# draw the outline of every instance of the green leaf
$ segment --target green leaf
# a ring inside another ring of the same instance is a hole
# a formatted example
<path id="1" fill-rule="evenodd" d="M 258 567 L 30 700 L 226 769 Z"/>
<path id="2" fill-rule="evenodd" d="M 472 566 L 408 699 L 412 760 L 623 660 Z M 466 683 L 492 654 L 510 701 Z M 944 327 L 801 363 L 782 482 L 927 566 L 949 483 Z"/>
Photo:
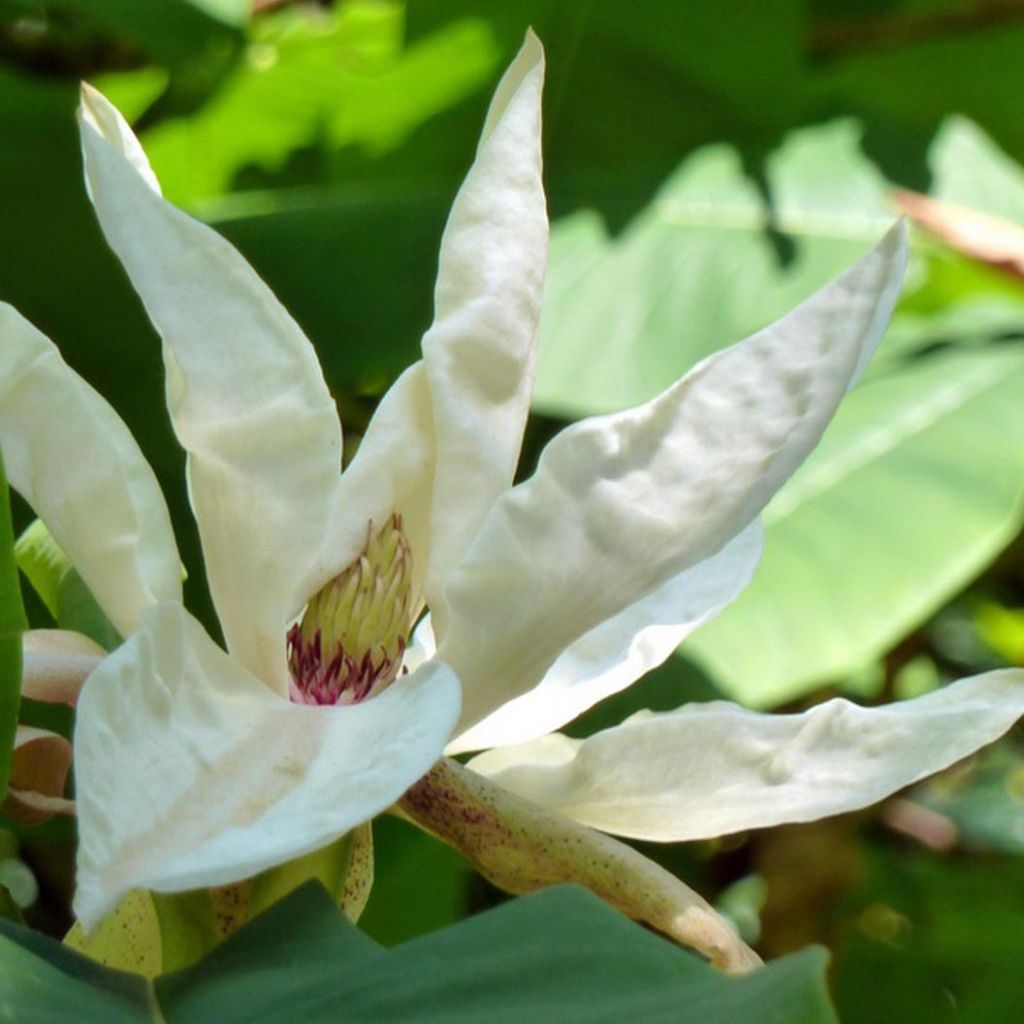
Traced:
<path id="1" fill-rule="evenodd" d="M 726 612 L 688 640 L 683 650 L 709 670 L 730 696 L 754 707 L 789 701 L 826 680 L 843 678 L 885 652 L 978 574 L 1017 533 L 1024 518 L 1024 403 L 1024 341 L 942 352 L 874 377 L 847 396 L 819 448 L 766 509 L 766 552 L 752 584 Z"/>
<path id="2" fill-rule="evenodd" d="M 8 490 L 2 456 L 0 452 L 0 795 L 6 795 L 20 702 L 21 668 L 21 634 L 27 628 L 14 556 L 14 546 Z"/>
<path id="3" fill-rule="evenodd" d="M 469 908 L 469 888 L 474 874 L 466 861 L 453 847 L 439 842 L 411 824 L 389 815 L 384 815 L 375 820 L 375 883 L 365 911 L 359 922 L 361 929 L 382 945 L 391 946 L 452 924 L 466 916 Z"/>
<path id="4" fill-rule="evenodd" d="M 987 565 L 1024 522 L 1020 480 L 1024 477 L 1024 343 L 993 339 L 1024 329 L 1024 291 L 1001 276 L 929 247 L 919 254 L 909 277 L 908 297 L 863 384 L 848 396 L 818 449 L 766 510 L 767 551 L 752 585 L 730 609 L 690 639 L 684 649 L 728 695 L 756 707 L 780 703 L 850 674 L 884 653 Z M 861 151 L 859 128 L 849 120 L 794 133 L 766 163 L 771 206 L 744 175 L 739 155 L 728 146 L 711 147 L 690 157 L 644 213 L 614 242 L 592 215 L 581 214 L 556 226 L 541 340 L 537 400 L 540 410 L 574 417 L 639 403 L 669 385 L 703 356 L 765 325 L 853 261 L 890 221 L 887 182 Z M 1024 205 L 1024 176 L 973 127 L 960 122 L 949 123 L 932 151 L 937 193 L 964 202 L 992 181 L 989 209 L 1010 213 Z M 766 229 L 779 231 L 790 259 L 780 260 Z"/>
<path id="5" fill-rule="evenodd" d="M 654 202 L 613 242 L 593 214 L 579 214 L 555 225 L 541 327 L 535 407 L 544 413 L 573 418 L 640 404 L 660 392 L 705 356 L 740 339 L 776 319 L 862 255 L 892 222 L 884 179 L 859 150 L 860 126 L 846 120 L 795 133 L 769 160 L 767 174 L 774 203 L 771 207 L 745 172 L 739 151 L 729 145 L 706 147 L 688 158 L 660 190 Z M 783 265 L 767 228 L 781 232 L 792 249 L 792 258 Z"/>
<path id="6" fill-rule="evenodd" d="M 935 183 L 932 192 L 939 199 L 967 206 L 1024 224 L 1024 170 L 995 144 L 977 125 L 963 117 L 951 117 L 945 121 L 931 148 L 929 162 Z"/>
<path id="7" fill-rule="evenodd" d="M 42 1024 L 57 1024 L 68 1019 L 69 1008 L 74 1007 L 75 1019 L 87 1024 L 142 1024 L 151 1024 L 160 1019 L 152 1013 L 151 984 L 138 975 L 109 970 L 37 932 L 0 920 L 0 1005 L 10 1009 L 9 1019 Z"/>
<path id="8" fill-rule="evenodd" d="M 898 336 L 897 353 L 934 341 L 948 349 L 907 363 L 883 357 L 871 378 L 848 396 L 819 448 L 766 510 L 766 554 L 752 585 L 730 609 L 688 643 L 686 652 L 707 667 L 732 696 L 758 707 L 793 699 L 822 682 L 845 677 L 884 653 L 971 580 L 1013 539 L 1024 521 L 1024 407 L 1018 398 L 1024 391 L 1024 292 L 1012 282 L 965 264 L 940 260 L 929 263 L 930 278 L 911 299 L 912 312 L 898 314 L 890 334 Z M 952 118 L 938 136 L 930 156 L 936 196 L 1010 218 L 1024 216 L 1024 174 L 971 123 Z M 1009 329 L 1017 340 L 992 341 Z"/>
<path id="9" fill-rule="evenodd" d="M 164 1021 L 168 1024 L 308 1022 L 413 1020 L 449 1024 L 485 1020 L 499 1024 L 533 1020 L 578 1023 L 629 1020 L 682 1024 L 735 1019 L 750 1024 L 827 1024 L 835 1021 L 824 983 L 825 953 L 808 949 L 740 979 L 727 978 L 676 947 L 632 924 L 581 889 L 565 888 L 538 893 L 388 951 L 376 945 L 346 921 L 323 890 L 314 884 L 300 889 L 234 935 L 197 966 L 152 982 L 100 968 L 45 938 L 8 922 L 0 923 L 0 1000 L 19 1011 L 19 1020 L 56 1021 L 72 1004 L 80 1021 Z"/>
<path id="10" fill-rule="evenodd" d="M 17 564 L 31 584 L 60 628 L 78 631 L 88 636 L 107 650 L 111 650 L 120 644 L 121 638 L 64 552 L 55 541 L 42 521 L 37 519 L 22 533 L 14 547 Z"/>
<path id="11" fill-rule="evenodd" d="M 1024 829 L 1021 825 L 1021 805 L 1024 800 L 1024 748 L 1008 740 L 989 748 L 957 771 L 943 774 L 918 786 L 908 795 L 909 799 L 924 806 L 953 825 L 959 848 L 977 851 L 1024 854 Z"/>
<path id="12" fill-rule="evenodd" d="M 165 88 L 149 115 L 163 115 L 191 110 L 212 92 L 237 58 L 244 39 L 241 28 L 249 13 L 249 0 L 98 0 L 0 0 L 0 24 L 12 23 L 5 37 L 4 55 L 30 68 L 41 66 L 52 72 L 59 71 L 71 78 L 92 78 L 108 67 L 138 66 L 143 55 L 165 68 Z"/>
<path id="13" fill-rule="evenodd" d="M 11 894 L 7 887 L 0 885 L 0 918 L 6 919 L 19 923 L 23 923 L 23 918 L 20 907 Z"/>
<path id="14" fill-rule="evenodd" d="M 842 943 L 842 954 L 833 971 L 836 999 L 843 1020 L 860 1024 L 891 1024 L 895 1022 L 954 1022 L 958 1024 L 993 1024 L 1017 1019 L 1024 997 L 1024 978 L 1019 967 L 1024 906 L 1024 858 L 991 856 L 981 859 L 943 856 L 920 848 L 864 843 L 860 856 L 863 884 L 844 900 L 851 920 Z"/>
<path id="15" fill-rule="evenodd" d="M 296 151 L 306 152 L 304 169 L 322 177 L 330 174 L 332 152 L 352 144 L 376 156 L 396 147 L 416 126 L 484 87 L 496 69 L 498 54 L 486 24 L 472 20 L 459 21 L 403 50 L 403 13 L 402 4 L 359 1 L 313 17 L 308 10 L 285 10 L 256 24 L 245 59 L 235 68 L 215 97 L 191 118 L 164 122 L 143 134 L 143 144 L 168 197 L 186 205 L 233 190 L 241 173 L 250 184 L 287 172 L 285 164 Z M 141 73 L 109 76 L 98 84 L 116 104 L 127 90 L 134 89 Z"/>

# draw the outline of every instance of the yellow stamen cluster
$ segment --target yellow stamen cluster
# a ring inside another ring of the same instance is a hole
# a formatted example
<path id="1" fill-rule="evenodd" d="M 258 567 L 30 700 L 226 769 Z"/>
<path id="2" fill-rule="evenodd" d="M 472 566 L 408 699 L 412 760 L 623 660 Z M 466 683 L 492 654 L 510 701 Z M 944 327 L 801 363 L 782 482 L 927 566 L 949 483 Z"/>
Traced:
<path id="1" fill-rule="evenodd" d="M 293 698 L 309 704 L 355 703 L 388 685 L 397 676 L 406 647 L 412 611 L 412 554 L 399 515 L 393 515 L 376 531 L 370 523 L 366 547 L 360 557 L 312 597 L 300 623 L 288 635 L 289 662 L 293 678 Z"/>

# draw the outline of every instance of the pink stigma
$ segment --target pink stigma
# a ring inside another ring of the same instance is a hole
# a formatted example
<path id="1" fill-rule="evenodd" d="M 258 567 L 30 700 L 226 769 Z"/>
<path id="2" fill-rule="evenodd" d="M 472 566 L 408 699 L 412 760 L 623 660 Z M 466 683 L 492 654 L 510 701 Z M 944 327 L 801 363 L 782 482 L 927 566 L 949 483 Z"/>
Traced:
<path id="1" fill-rule="evenodd" d="M 293 702 L 312 705 L 343 705 L 359 703 L 391 682 L 395 676 L 405 651 L 405 640 L 399 638 L 397 659 L 389 658 L 385 647 L 380 647 L 376 659 L 372 649 L 366 651 L 358 660 L 338 647 L 325 658 L 319 629 L 310 637 L 304 637 L 298 623 L 290 628 L 286 639 L 288 663 L 291 674 L 290 697 Z"/>

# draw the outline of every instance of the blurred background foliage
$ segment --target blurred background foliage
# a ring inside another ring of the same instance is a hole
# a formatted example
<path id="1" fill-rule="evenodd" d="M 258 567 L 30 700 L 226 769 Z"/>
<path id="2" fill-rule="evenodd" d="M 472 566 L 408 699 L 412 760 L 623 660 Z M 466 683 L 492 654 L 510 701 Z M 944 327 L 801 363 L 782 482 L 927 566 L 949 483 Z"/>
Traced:
<path id="1" fill-rule="evenodd" d="M 82 186 L 74 118 L 79 78 L 103 88 L 135 123 L 169 197 L 216 226 L 246 254 L 315 341 L 353 443 L 386 385 L 413 359 L 430 314 L 438 241 L 449 204 L 469 163 L 492 86 L 531 24 L 546 45 L 545 172 L 553 227 L 536 400 L 523 471 L 545 438 L 565 421 L 646 400 L 708 353 L 766 324 L 858 257 L 893 219 L 895 185 L 1024 224 L 1024 123 L 1019 114 L 1024 45 L 1024 3 L 1008 0 L 650 0 L 641 6 L 616 0 L 339 0 L 333 3 L 232 0 L 0 0 L 0 293 L 58 342 L 68 360 L 117 406 L 151 458 L 171 503 L 194 609 L 212 624 L 177 450 L 163 408 L 159 346 L 125 277 L 102 241 Z M 907 286 L 891 329 L 865 381 L 852 392 L 820 448 L 767 510 L 768 550 L 755 582 L 738 603 L 641 684 L 592 711 L 574 730 L 589 732 L 634 710 L 723 696 L 760 708 L 796 709 L 840 691 L 870 703 L 913 696 L 956 676 L 1024 661 L 1024 283 L 1019 275 L 978 263 L 918 232 Z M 770 957 L 818 941 L 833 951 L 831 979 L 842 1019 L 853 1024 L 908 1019 L 989 1022 L 1013 1019 L 1024 993 L 1016 952 L 1024 941 L 1024 749 L 1012 736 L 974 760 L 868 813 L 681 848 L 644 848 L 716 898 Z M 387 944 L 431 930 L 497 900 L 456 855 L 394 820 L 377 826 L 378 885 L 363 924 Z M 35 879 L 9 887 L 38 924 L 59 933 L 68 912 L 70 828 L 59 823 L 6 836 L 0 867 L 29 864 Z M 46 610 L 25 594 L 33 624 L 45 624 Z"/>

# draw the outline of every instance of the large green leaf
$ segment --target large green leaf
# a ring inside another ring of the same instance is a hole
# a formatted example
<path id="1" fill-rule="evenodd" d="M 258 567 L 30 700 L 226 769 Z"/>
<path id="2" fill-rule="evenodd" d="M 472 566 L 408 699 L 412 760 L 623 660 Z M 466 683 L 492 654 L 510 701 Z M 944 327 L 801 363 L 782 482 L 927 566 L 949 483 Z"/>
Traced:
<path id="1" fill-rule="evenodd" d="M 723 616 L 691 639 L 686 651 L 706 665 L 730 694 L 755 706 L 793 699 L 823 681 L 841 678 L 882 654 L 976 576 L 1019 531 L 1024 518 L 1024 291 L 1016 284 L 957 261 L 932 262 L 931 275 L 893 326 L 897 338 L 948 345 L 948 350 L 913 360 L 882 359 L 873 375 L 847 398 L 818 450 L 768 507 L 766 555 L 753 584 Z M 944 126 L 931 153 L 935 194 L 944 199 L 983 206 L 992 213 L 1015 218 L 1024 214 L 1024 173 L 972 125 L 958 118 Z M 1017 340 L 994 340 L 1010 331 Z"/>
<path id="2" fill-rule="evenodd" d="M 933 191 L 938 198 L 971 207 L 1024 224 L 1024 174 L 1019 164 L 998 148 L 978 126 L 963 117 L 950 117 L 943 125 L 930 152 L 930 163 L 934 181 Z"/>
<path id="3" fill-rule="evenodd" d="M 0 799 L 6 794 L 9 778 L 11 758 L 17 724 L 20 699 L 21 665 L 21 635 L 26 625 L 13 549 L 14 545 L 8 491 L 2 457 L 0 452 Z"/>
<path id="4" fill-rule="evenodd" d="M 300 151 L 299 175 L 304 185 L 330 178 L 333 152 L 350 144 L 374 155 L 393 149 L 419 124 L 483 88 L 496 71 L 498 55 L 486 23 L 467 19 L 447 26 L 409 47 L 403 47 L 403 4 L 360 0 L 314 18 L 305 10 L 286 10 L 259 20 L 252 30 L 246 59 L 237 65 L 213 99 L 191 118 L 163 122 L 143 134 L 145 148 L 168 197 L 184 205 L 217 197 L 244 184 L 296 184 L 296 170 L 285 165 Z M 113 74 L 96 83 L 129 115 L 143 108 L 158 84 L 147 69 L 130 75 Z"/>
<path id="5" fill-rule="evenodd" d="M 821 950 L 808 950 L 737 980 L 720 975 L 687 953 L 630 923 L 581 889 L 557 889 L 520 899 L 465 922 L 387 951 L 348 924 L 322 889 L 306 886 L 247 926 L 193 968 L 150 982 L 99 967 L 53 942 L 8 922 L 0 922 L 0 1000 L 24 1022 L 60 1021 L 72 1005 L 79 1021 L 202 1023 L 359 1021 L 363 1024 L 409 1020 L 454 1024 L 477 1022 L 559 1021 L 565 1024 L 635 1020 L 692 1024 L 734 1019 L 753 1024 L 827 1024 L 835 1021 L 824 985 L 825 958 Z"/>
<path id="6" fill-rule="evenodd" d="M 756 707 L 787 701 L 828 679 L 839 679 L 881 655 L 976 575 L 1019 530 L 1024 510 L 1021 491 L 1024 467 L 1024 341 L 971 350 L 943 352 L 872 379 L 849 395 L 818 450 L 766 510 L 767 539 L 764 557 L 752 584 L 729 610 L 689 640 L 684 649 L 707 667 L 730 695 Z"/>
<path id="7" fill-rule="evenodd" d="M 543 313 L 535 404 L 540 411 L 572 418 L 644 402 L 684 373 L 700 358 L 741 338 L 778 317 L 864 253 L 891 222 L 884 179 L 860 151 L 858 124 L 845 120 L 793 134 L 768 162 L 768 181 L 774 201 L 771 205 L 745 173 L 740 154 L 730 145 L 707 147 L 687 159 L 659 192 L 654 202 L 613 242 L 593 214 L 582 213 L 557 224 L 553 232 L 550 272 Z M 783 264 L 768 227 L 784 234 L 790 258 Z"/>
<path id="8" fill-rule="evenodd" d="M 728 695 L 758 707 L 789 700 L 828 680 L 842 678 L 883 653 L 979 572 L 1019 530 L 1024 514 L 1021 494 L 1024 466 L 1024 343 L 992 339 L 1024 328 L 1024 291 L 1010 281 L 926 247 L 911 270 L 908 299 L 865 382 L 848 397 L 821 445 L 766 511 L 767 551 L 754 582 L 737 603 L 688 642 L 685 651 L 705 666 Z M 771 206 L 744 176 L 738 155 L 726 146 L 704 150 L 689 158 L 648 210 L 614 242 L 591 215 L 578 215 L 556 228 L 539 363 L 538 402 L 542 410 L 573 416 L 635 404 L 667 386 L 704 355 L 764 325 L 855 259 L 890 220 L 886 181 L 861 152 L 856 124 L 844 121 L 796 133 L 767 161 Z M 1024 202 L 1024 176 L 973 126 L 957 120 L 943 129 L 932 155 L 938 195 L 968 201 L 992 178 L 988 205 L 1016 211 Z M 781 260 L 766 230 L 780 232 L 787 260 Z"/>

